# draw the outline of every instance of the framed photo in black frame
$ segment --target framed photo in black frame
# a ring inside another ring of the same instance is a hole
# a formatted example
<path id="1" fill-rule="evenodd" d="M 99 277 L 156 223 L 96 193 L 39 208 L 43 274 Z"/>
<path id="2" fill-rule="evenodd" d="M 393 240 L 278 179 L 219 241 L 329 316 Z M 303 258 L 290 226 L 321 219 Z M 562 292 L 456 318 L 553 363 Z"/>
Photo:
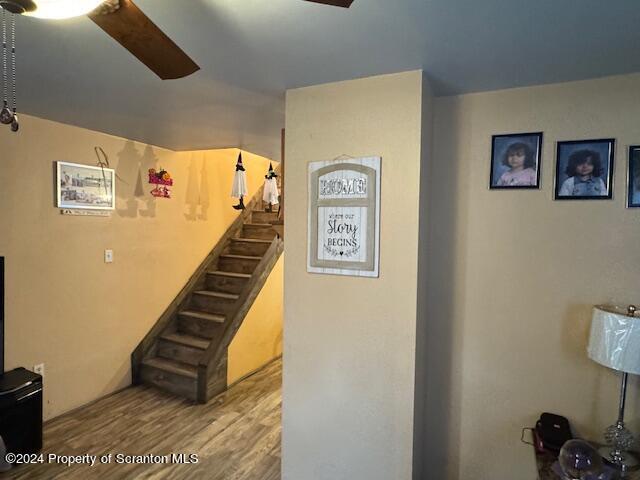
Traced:
<path id="1" fill-rule="evenodd" d="M 627 208 L 636 208 L 640 207 L 640 145 L 629 146 L 628 172 L 627 201 Z"/>
<path id="2" fill-rule="evenodd" d="M 491 170 L 490 175 L 490 189 L 538 189 L 540 185 L 540 171 L 543 132 L 530 133 L 505 134 L 492 136 Z"/>
<path id="3" fill-rule="evenodd" d="M 604 200 L 612 198 L 613 186 L 613 173 L 615 149 L 615 139 L 600 139 L 594 140 L 561 141 L 557 143 L 555 187 L 555 200 Z"/>

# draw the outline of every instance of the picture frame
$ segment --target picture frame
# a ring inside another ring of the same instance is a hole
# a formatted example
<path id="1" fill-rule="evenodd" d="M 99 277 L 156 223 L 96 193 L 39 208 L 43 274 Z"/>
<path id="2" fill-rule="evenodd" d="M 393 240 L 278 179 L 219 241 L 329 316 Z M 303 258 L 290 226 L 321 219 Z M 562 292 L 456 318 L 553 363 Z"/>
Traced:
<path id="1" fill-rule="evenodd" d="M 375 278 L 379 278 L 380 220 L 381 157 L 364 157 L 336 160 L 308 162 L 308 205 L 307 272 L 311 273 Z"/>
<path id="2" fill-rule="evenodd" d="M 629 147 L 627 178 L 627 208 L 640 208 L 640 145 L 633 145 Z"/>
<path id="3" fill-rule="evenodd" d="M 492 135 L 491 161 L 489 185 L 490 190 L 535 189 L 540 189 L 540 176 L 542 153 L 543 132 L 532 132 L 528 133 L 517 133 Z"/>
<path id="4" fill-rule="evenodd" d="M 111 169 L 65 162 L 56 162 L 56 186 L 57 208 L 64 209 L 105 210 L 115 210 L 115 170 Z"/>
<path id="5" fill-rule="evenodd" d="M 611 138 L 604 139 L 562 141 L 557 142 L 554 200 L 607 200 L 613 198 L 613 175 L 615 152 L 615 139 Z"/>

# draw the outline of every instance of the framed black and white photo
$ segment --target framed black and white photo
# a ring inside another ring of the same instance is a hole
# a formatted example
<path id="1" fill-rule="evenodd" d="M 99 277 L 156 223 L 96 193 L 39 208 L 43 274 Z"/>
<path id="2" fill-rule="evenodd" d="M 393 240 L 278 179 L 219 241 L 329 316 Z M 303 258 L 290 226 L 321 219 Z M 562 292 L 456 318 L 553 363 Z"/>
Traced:
<path id="1" fill-rule="evenodd" d="M 64 162 L 57 162 L 57 207 L 63 209 L 115 210 L 115 170 L 111 169 Z"/>
<path id="2" fill-rule="evenodd" d="M 612 199 L 612 191 L 615 139 L 600 139 L 596 140 L 562 141 L 557 143 L 555 189 L 555 200 L 600 199 Z"/>
<path id="3" fill-rule="evenodd" d="M 380 208 L 381 157 L 369 157 L 342 160 L 321 161 L 309 163 L 308 246 L 307 271 L 313 273 L 356 276 L 363 277 L 379 277 Z"/>
<path id="4" fill-rule="evenodd" d="M 630 208 L 636 208 L 640 207 L 640 145 L 639 145 L 629 147 L 628 174 L 627 206 Z"/>
<path id="5" fill-rule="evenodd" d="M 540 185 L 540 174 L 542 143 L 543 132 L 525 133 L 494 135 L 492 141 L 490 189 L 538 189 Z"/>

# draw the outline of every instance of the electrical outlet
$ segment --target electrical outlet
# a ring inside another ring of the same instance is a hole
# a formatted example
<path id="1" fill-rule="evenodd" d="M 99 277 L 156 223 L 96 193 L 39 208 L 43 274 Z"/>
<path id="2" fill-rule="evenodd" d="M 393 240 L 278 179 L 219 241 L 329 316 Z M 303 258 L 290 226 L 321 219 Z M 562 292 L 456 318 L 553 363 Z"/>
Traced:
<path id="1" fill-rule="evenodd" d="M 113 250 L 107 249 L 104 253 L 104 259 L 105 263 L 113 263 Z"/>
<path id="2" fill-rule="evenodd" d="M 42 362 L 42 364 L 38 364 L 33 367 L 33 372 L 44 377 L 45 373 L 45 366 Z"/>

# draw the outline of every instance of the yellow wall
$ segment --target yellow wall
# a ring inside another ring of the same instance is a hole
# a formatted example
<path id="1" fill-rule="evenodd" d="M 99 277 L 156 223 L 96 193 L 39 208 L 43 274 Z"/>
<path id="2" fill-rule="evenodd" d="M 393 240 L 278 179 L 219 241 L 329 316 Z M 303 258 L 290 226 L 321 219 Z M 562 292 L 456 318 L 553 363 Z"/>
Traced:
<path id="1" fill-rule="evenodd" d="M 234 202 L 229 196 L 237 153 L 236 149 L 201 152 L 174 152 L 91 131 L 25 115 L 21 117 L 21 132 L 13 135 L 8 128 L 0 129 L 1 156 L 0 161 L 0 255 L 6 256 L 6 369 L 45 362 L 45 417 L 50 418 L 130 384 L 130 354 L 237 215 L 231 206 Z M 62 216 L 54 206 L 54 161 L 96 164 L 93 148 L 97 145 L 104 149 L 121 179 L 117 183 L 117 210 L 108 218 Z M 176 180 L 172 199 L 154 199 L 149 193 L 151 187 L 145 180 L 149 167 L 165 167 Z M 245 153 L 243 157 L 246 166 L 250 196 L 260 187 L 268 166 L 268 159 Z M 114 264 L 104 264 L 104 249 L 114 249 Z"/>
<path id="2" fill-rule="evenodd" d="M 625 209 L 625 187 L 628 145 L 640 143 L 638 92 L 640 88 L 640 74 L 586 81 L 491 92 L 436 99 L 435 154 L 430 188 L 432 237 L 424 245 L 431 259 L 430 314 L 428 349 L 431 365 L 427 391 L 427 435 L 431 436 L 424 454 L 433 477 L 445 480 L 506 480 L 536 478 L 532 448 L 519 442 L 521 427 L 533 425 L 543 410 L 568 416 L 577 435 L 601 441 L 604 427 L 616 421 L 619 375 L 587 358 L 586 350 L 592 305 L 599 303 L 637 304 L 640 297 L 640 209 Z M 604 138 L 617 138 L 613 200 L 591 201 L 553 201 L 556 140 Z M 541 190 L 489 191 L 488 186 L 492 134 L 544 131 Z M 637 377 L 633 377 L 628 393 L 627 417 L 632 431 L 638 432 L 640 405 Z"/>
<path id="3" fill-rule="evenodd" d="M 423 72 L 417 71 L 297 89 L 287 92 L 286 120 L 287 134 L 285 179 L 287 200 L 285 230 L 287 245 L 285 269 L 285 311 L 283 411 L 283 480 L 327 479 L 409 480 L 412 475 L 412 458 L 417 288 L 417 268 Z M 342 155 L 359 156 L 381 155 L 380 278 L 361 278 L 307 273 L 307 163 L 313 161 L 330 160 Z"/>
<path id="4" fill-rule="evenodd" d="M 234 339 L 229 347 L 228 373 L 227 377 L 229 385 L 261 367 L 282 354 L 283 286 L 284 256 L 281 256 L 270 275 Z"/>

